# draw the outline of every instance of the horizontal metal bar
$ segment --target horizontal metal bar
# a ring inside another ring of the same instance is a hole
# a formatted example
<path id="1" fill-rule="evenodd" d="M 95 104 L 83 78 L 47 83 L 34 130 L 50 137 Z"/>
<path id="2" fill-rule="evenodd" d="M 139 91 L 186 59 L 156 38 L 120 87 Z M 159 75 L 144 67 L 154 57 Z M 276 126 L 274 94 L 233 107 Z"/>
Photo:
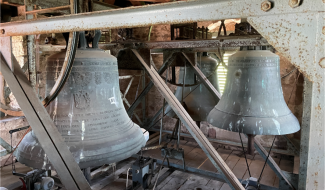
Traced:
<path id="1" fill-rule="evenodd" d="M 127 48 L 128 49 L 133 49 L 146 48 L 151 49 L 151 54 L 163 53 L 163 50 L 168 49 L 175 49 L 191 51 L 198 52 L 214 52 L 217 48 L 221 47 L 226 48 L 233 47 L 233 48 L 237 47 L 246 46 L 266 46 L 270 45 L 265 38 L 263 38 L 259 35 L 252 35 L 248 36 L 234 36 L 220 37 L 219 39 L 197 40 L 184 40 L 162 41 L 154 41 L 148 42 L 138 41 L 126 42 L 99 44 L 99 48 L 106 50 L 123 49 Z M 40 45 L 40 51 L 61 51 L 61 49 L 65 49 L 67 47 L 64 45 L 55 45 L 47 44 L 45 45 Z"/>
<path id="2" fill-rule="evenodd" d="M 55 7 L 43 9 L 28 11 L 27 10 L 26 14 L 30 14 L 41 13 L 47 13 L 55 11 L 62 10 L 70 9 L 71 7 L 70 5 L 67 5 L 63 6 Z"/>
<path id="3" fill-rule="evenodd" d="M 212 178 L 219 181 L 224 182 L 225 182 L 224 177 L 223 175 L 217 172 L 213 172 L 199 169 L 192 167 L 185 166 L 185 172 L 196 174 L 198 174 L 202 176 Z M 169 168 L 181 171 L 184 171 L 183 166 L 184 165 L 181 165 L 169 162 L 169 167 L 167 162 L 166 160 L 163 164 L 165 166 Z M 260 189 L 263 190 L 278 190 L 278 188 L 260 184 Z M 157 159 L 157 163 L 162 165 L 162 160 Z M 239 181 L 242 181 L 243 179 L 238 178 Z"/>
<path id="4" fill-rule="evenodd" d="M 242 145 L 243 144 L 232 141 L 225 140 L 221 140 L 213 138 L 208 138 L 207 136 L 207 139 L 211 142 L 213 142 L 221 144 L 229 145 L 231 146 L 242 147 Z M 272 148 L 271 152 L 280 154 L 287 155 L 295 156 L 294 152 L 292 152 L 285 150 L 280 149 Z M 190 134 L 182 133 L 179 134 L 183 137 L 192 138 L 193 138 Z M 164 133 L 172 134 L 172 131 L 166 130 L 162 130 L 163 134 Z M 160 130 L 161 129 L 153 128 L 148 130 L 150 131 L 154 131 L 159 132 Z M 269 151 L 270 148 L 266 147 L 263 148 L 268 151 Z M 247 146 L 247 144 L 244 144 L 245 149 Z"/>
<path id="5" fill-rule="evenodd" d="M 7 152 L 9 152 L 13 149 L 10 144 L 8 144 L 5 140 L 0 137 L 0 145 L 4 148 L 5 148 Z"/>
<path id="6" fill-rule="evenodd" d="M 76 31 L 91 30 L 107 28 L 128 28 L 149 26 L 159 24 L 191 23 L 195 22 L 237 18 L 242 18 L 280 14 L 290 14 L 308 12 L 324 12 L 324 5 L 322 1 L 305 1 L 299 6 L 295 8 L 290 7 L 288 1 L 280 0 L 273 0 L 273 7 L 267 12 L 261 10 L 261 0 L 249 0 L 245 1 L 241 0 L 196 0 L 198 1 L 175 2 L 163 4 L 135 7 L 102 11 L 60 16 L 56 17 L 32 20 L 21 21 L 1 24 L 0 31 L 0 37 L 7 36 L 16 36 L 32 34 L 58 33 Z"/>
<path id="7" fill-rule="evenodd" d="M 10 153 L 10 151 L 8 151 L 4 149 L 5 150 L 1 150 L 0 153 L 0 157 L 6 156 L 6 155 Z"/>
<path id="8" fill-rule="evenodd" d="M 190 62 L 190 66 L 192 67 L 194 71 L 197 75 L 200 80 L 201 81 L 202 81 L 206 88 L 210 91 L 213 96 L 215 96 L 216 99 L 220 100 L 221 96 L 221 95 L 210 82 L 208 79 L 196 65 L 196 63 L 193 63 L 184 52 L 182 52 L 183 56 L 187 59 L 188 62 Z"/>
<path id="9" fill-rule="evenodd" d="M 23 127 L 15 129 L 9 131 L 9 135 L 10 134 L 20 131 L 24 130 L 29 128 L 31 126 L 27 126 Z"/>

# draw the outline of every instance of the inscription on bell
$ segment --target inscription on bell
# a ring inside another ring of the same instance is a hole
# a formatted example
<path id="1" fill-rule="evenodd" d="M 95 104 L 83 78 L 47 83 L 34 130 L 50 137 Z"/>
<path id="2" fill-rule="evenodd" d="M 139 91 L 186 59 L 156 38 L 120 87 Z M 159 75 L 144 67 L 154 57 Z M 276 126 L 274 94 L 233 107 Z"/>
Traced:
<path id="1" fill-rule="evenodd" d="M 92 77 L 92 73 L 90 72 L 81 73 L 79 72 L 72 72 L 72 74 L 74 81 L 76 85 L 84 87 L 89 85 L 91 81 Z"/>
<path id="2" fill-rule="evenodd" d="M 79 91 L 78 93 L 74 93 L 74 95 L 75 107 L 79 109 L 85 109 L 89 107 L 90 105 L 90 98 L 88 93 L 84 91 Z"/>

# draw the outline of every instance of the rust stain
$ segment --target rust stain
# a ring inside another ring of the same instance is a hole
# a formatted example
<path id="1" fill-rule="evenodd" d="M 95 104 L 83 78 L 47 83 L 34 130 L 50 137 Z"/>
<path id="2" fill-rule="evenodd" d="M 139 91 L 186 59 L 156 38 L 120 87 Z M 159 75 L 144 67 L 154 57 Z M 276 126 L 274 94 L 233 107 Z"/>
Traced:
<path id="1" fill-rule="evenodd" d="M 325 68 L 325 57 L 324 57 L 320 59 L 319 64 L 321 68 Z M 324 29 L 323 28 L 323 30 L 324 30 Z"/>

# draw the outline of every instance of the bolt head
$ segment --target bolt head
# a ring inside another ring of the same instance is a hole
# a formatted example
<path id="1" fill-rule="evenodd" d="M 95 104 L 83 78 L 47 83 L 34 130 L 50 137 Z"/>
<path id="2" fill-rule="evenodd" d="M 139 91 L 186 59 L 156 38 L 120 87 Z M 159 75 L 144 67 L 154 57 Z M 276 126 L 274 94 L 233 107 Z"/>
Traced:
<path id="1" fill-rule="evenodd" d="M 294 8 L 299 6 L 301 1 L 302 0 L 289 0 L 289 3 L 290 7 Z"/>
<path id="2" fill-rule="evenodd" d="M 324 34 L 325 36 L 325 26 L 323 26 L 322 30 L 322 34 Z"/>
<path id="3" fill-rule="evenodd" d="M 5 30 L 3 29 L 1 29 L 0 32 L 1 34 L 5 34 Z"/>
<path id="4" fill-rule="evenodd" d="M 272 6 L 271 2 L 269 1 L 266 1 L 262 2 L 261 6 L 261 10 L 265 11 L 265 12 L 270 10 Z"/>

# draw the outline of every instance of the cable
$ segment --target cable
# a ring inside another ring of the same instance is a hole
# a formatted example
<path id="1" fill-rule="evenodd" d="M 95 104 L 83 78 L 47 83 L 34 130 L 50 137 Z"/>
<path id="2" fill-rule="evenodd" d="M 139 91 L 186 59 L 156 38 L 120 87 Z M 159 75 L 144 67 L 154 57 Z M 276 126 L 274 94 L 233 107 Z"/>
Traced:
<path id="1" fill-rule="evenodd" d="M 127 178 L 126 183 L 126 190 L 128 187 L 128 177 L 129 171 L 131 168 L 132 167 L 128 168 L 127 173 L 127 175 L 126 180 Z"/>
<path id="2" fill-rule="evenodd" d="M 251 176 L 251 175 L 249 167 L 247 160 L 246 155 L 244 148 L 243 142 L 239 131 L 239 135 L 241 142 L 243 151 L 246 163 L 249 174 L 250 178 Z"/>
<path id="3" fill-rule="evenodd" d="M 263 173 L 265 167 L 267 162 L 270 155 L 271 150 L 274 144 L 276 138 L 276 134 L 274 138 L 271 146 L 266 159 L 263 167 L 261 173 L 257 182 L 259 185 L 259 182 Z"/>
<path id="4" fill-rule="evenodd" d="M 158 120 L 147 129 L 143 132 L 143 134 L 149 130 L 150 129 L 156 124 L 160 121 L 161 117 L 158 119 Z M 184 98 L 185 99 L 187 97 L 199 87 L 201 85 L 197 85 L 194 89 L 189 92 Z M 166 116 L 168 113 L 172 111 L 172 109 L 170 109 L 165 115 L 164 112 L 162 117 Z M 206 76 L 207 79 L 213 75 L 216 71 L 215 69 L 215 71 L 211 73 L 207 78 Z M 200 84 L 202 83 L 197 83 Z"/>
<path id="5" fill-rule="evenodd" d="M 163 160 L 159 170 L 158 173 L 155 183 L 153 189 L 154 190 L 158 180 L 160 171 L 161 171 L 163 165 L 166 157 L 167 155 L 167 153 L 166 153 Z"/>

